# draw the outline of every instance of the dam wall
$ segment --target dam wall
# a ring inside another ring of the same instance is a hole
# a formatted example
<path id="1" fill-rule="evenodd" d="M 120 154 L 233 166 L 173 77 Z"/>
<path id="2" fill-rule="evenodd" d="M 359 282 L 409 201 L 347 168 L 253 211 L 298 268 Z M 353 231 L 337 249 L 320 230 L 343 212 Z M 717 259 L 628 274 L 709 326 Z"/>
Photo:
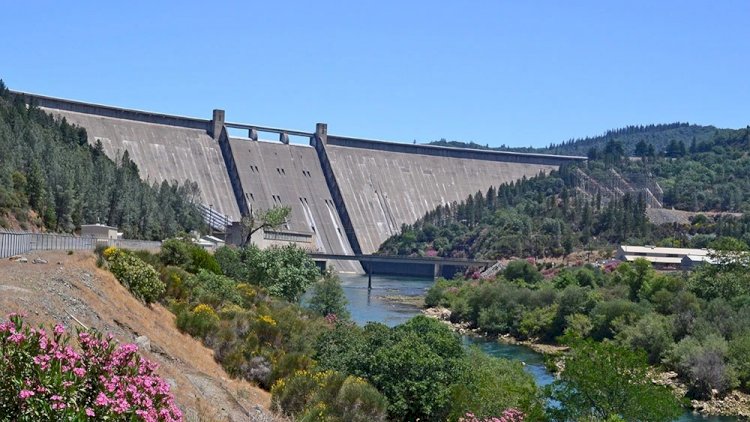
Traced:
<path id="1" fill-rule="evenodd" d="M 225 121 L 223 110 L 213 110 L 212 119 L 202 119 L 105 106 L 24 93 L 15 93 L 46 111 L 86 129 L 91 143 L 101 142 L 107 155 L 114 160 L 126 151 L 139 168 L 142 178 L 149 181 L 195 181 L 200 188 L 202 205 L 234 222 L 249 214 L 279 206 L 289 206 L 292 212 L 283 227 L 263 232 L 262 244 L 292 242 L 318 253 L 337 255 L 369 254 L 377 251 L 381 243 L 399 231 L 402 225 L 413 223 L 435 207 L 464 200 L 468 195 L 505 183 L 550 172 L 563 164 L 586 159 L 581 157 L 461 149 L 448 147 L 388 142 L 327 134 L 327 124 L 318 123 L 315 132 L 281 129 Z M 361 271 L 361 267 L 351 260 L 333 264 L 343 270 Z M 310 146 L 289 144 L 289 135 L 310 139 Z M 227 128 L 248 130 L 248 138 L 230 136 Z M 258 132 L 278 136 L 279 141 L 259 141 Z"/>
<path id="2" fill-rule="evenodd" d="M 241 217 L 219 144 L 210 134 L 212 121 L 97 105 L 28 94 L 23 94 L 29 102 L 54 115 L 86 129 L 90 145 L 100 141 L 108 157 L 116 161 L 127 150 L 131 159 L 138 166 L 141 177 L 150 182 L 175 181 L 182 183 L 188 180 L 198 183 L 202 204 L 227 217 L 229 221 L 236 221 Z"/>
<path id="3" fill-rule="evenodd" d="M 349 241 L 358 248 L 358 253 L 369 254 L 377 251 L 380 245 L 389 237 L 399 232 L 402 225 L 414 223 L 426 213 L 438 206 L 462 201 L 469 195 L 480 191 L 484 192 L 490 187 L 556 170 L 561 164 L 581 159 L 573 157 L 472 150 L 433 146 L 395 143 L 327 135 L 325 142 L 320 141 L 319 154 L 325 154 L 320 160 L 330 167 L 328 175 L 334 179 L 328 184 L 337 191 L 347 215 L 346 221 L 352 226 L 349 232 L 357 238 Z"/>

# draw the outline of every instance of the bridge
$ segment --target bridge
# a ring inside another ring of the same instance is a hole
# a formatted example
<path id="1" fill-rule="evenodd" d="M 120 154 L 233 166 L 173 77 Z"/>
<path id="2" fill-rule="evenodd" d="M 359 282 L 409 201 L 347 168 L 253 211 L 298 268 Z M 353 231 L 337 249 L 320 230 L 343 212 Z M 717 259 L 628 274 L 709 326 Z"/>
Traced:
<path id="1" fill-rule="evenodd" d="M 315 261 L 357 261 L 361 263 L 368 275 L 368 289 L 371 289 L 372 275 L 376 271 L 382 274 L 415 275 L 423 275 L 418 270 L 417 266 L 432 266 L 432 276 L 436 278 L 441 276 L 445 267 L 463 268 L 474 267 L 486 268 L 496 264 L 496 261 L 490 260 L 469 259 L 444 257 L 420 257 L 385 255 L 364 254 L 344 255 L 340 254 L 308 253 L 308 256 Z M 398 269 L 399 265 L 406 264 L 407 271 L 393 272 L 394 268 Z M 379 266 L 375 264 L 384 264 L 386 265 L 379 268 L 388 268 L 388 271 L 377 270 Z"/>

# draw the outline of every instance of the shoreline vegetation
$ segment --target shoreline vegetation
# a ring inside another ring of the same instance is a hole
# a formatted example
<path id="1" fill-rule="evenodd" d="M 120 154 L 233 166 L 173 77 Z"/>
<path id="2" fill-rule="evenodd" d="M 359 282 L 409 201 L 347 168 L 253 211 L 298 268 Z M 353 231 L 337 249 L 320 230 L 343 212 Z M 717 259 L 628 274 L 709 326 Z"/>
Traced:
<path id="1" fill-rule="evenodd" d="M 544 343 L 531 339 L 518 339 L 509 334 L 501 335 L 492 335 L 475 328 L 471 328 L 468 322 L 451 322 L 451 310 L 441 306 L 435 307 L 425 307 L 420 311 L 423 315 L 437 320 L 445 324 L 458 334 L 472 337 L 498 341 L 502 343 L 523 346 L 545 356 L 553 359 L 555 369 L 550 371 L 557 377 L 559 373 L 564 367 L 564 361 L 563 356 L 570 348 L 564 345 Z M 690 400 L 688 409 L 703 416 L 734 416 L 746 419 L 750 417 L 750 395 L 734 389 L 722 397 L 715 396 L 709 400 Z M 652 367 L 651 380 L 654 384 L 665 386 L 671 389 L 677 398 L 683 399 L 687 398 L 688 387 L 678 379 L 678 374 L 673 371 L 665 371 Z"/>

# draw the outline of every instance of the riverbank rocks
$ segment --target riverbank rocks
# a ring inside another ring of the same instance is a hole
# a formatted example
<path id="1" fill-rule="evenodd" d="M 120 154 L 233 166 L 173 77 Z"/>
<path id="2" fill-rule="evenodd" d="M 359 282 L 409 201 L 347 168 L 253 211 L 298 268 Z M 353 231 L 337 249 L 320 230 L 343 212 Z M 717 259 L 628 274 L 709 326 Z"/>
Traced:
<path id="1" fill-rule="evenodd" d="M 694 409 L 704 415 L 717 415 L 738 416 L 744 418 L 750 418 L 750 395 L 737 391 L 733 391 L 721 398 L 715 398 L 708 401 L 692 400 L 691 404 Z"/>
<path id="2" fill-rule="evenodd" d="M 450 321 L 451 312 L 449 309 L 442 307 L 436 307 L 434 308 L 427 308 L 422 311 L 423 315 L 430 317 L 435 318 L 442 321 Z"/>

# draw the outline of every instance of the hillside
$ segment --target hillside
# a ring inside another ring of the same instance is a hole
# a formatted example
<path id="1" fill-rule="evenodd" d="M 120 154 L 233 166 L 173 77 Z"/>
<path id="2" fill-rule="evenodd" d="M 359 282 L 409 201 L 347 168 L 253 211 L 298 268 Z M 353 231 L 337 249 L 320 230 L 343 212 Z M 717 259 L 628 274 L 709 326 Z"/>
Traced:
<path id="1" fill-rule="evenodd" d="M 428 213 L 413 225 L 404 227 L 400 234 L 389 239 L 381 246 L 380 252 L 388 254 L 433 254 L 441 256 L 498 258 L 513 256 L 561 256 L 577 250 L 612 246 L 624 242 L 640 244 L 653 243 L 703 247 L 715 236 L 731 236 L 750 241 L 750 217 L 737 215 L 750 211 L 750 129 L 719 131 L 708 140 L 694 143 L 684 149 L 672 147 L 667 155 L 656 152 L 656 147 L 644 141 L 639 146 L 640 157 L 629 158 L 622 142 L 610 140 L 601 148 L 593 148 L 590 161 L 578 166 L 563 167 L 557 172 L 476 193 L 461 203 L 442 206 Z M 706 214 L 691 220 L 671 218 L 668 211 L 648 215 L 663 221 L 682 221 L 682 224 L 658 225 L 648 220 L 645 211 L 649 207 L 681 210 Z"/>
<path id="2" fill-rule="evenodd" d="M 620 142 L 624 146 L 626 155 L 635 155 L 635 147 L 640 140 L 654 146 L 656 152 L 665 151 L 671 142 L 682 143 L 687 147 L 694 142 L 699 143 L 708 141 L 718 134 L 728 131 L 724 129 L 718 129 L 713 126 L 703 126 L 677 122 L 668 124 L 635 125 L 623 128 L 610 130 L 599 136 L 572 139 L 558 143 L 552 143 L 546 147 L 509 147 L 505 145 L 493 148 L 486 145 L 480 145 L 473 142 L 449 141 L 443 139 L 429 143 L 433 145 L 441 145 L 462 148 L 483 149 L 507 151 L 544 153 L 549 154 L 572 155 L 586 156 L 591 148 L 597 148 L 601 149 L 610 141 Z"/>
<path id="3" fill-rule="evenodd" d="M 68 124 L 65 119 L 58 120 L 36 107 L 27 107 L 21 98 L 9 92 L 0 79 L 0 192 L 0 229 L 5 228 L 62 232 L 73 232 L 83 224 L 103 223 L 120 228 L 126 237 L 159 240 L 179 233 L 202 228 L 203 221 L 194 201 L 198 194 L 197 185 L 189 181 L 177 181 L 153 186 L 139 178 L 139 170 L 126 151 L 115 162 L 105 155 L 100 142 L 91 147 L 85 129 Z"/>
<path id="4" fill-rule="evenodd" d="M 160 375 L 169 380 L 179 406 L 185 411 L 186 420 L 217 421 L 274 420 L 267 410 L 270 404 L 270 394 L 247 382 L 233 379 L 214 361 L 212 351 L 188 335 L 180 332 L 175 326 L 173 314 L 160 305 L 147 306 L 133 297 L 108 271 L 96 268 L 94 254 L 86 252 L 76 252 L 73 256 L 60 252 L 40 252 L 28 257 L 43 257 L 49 264 L 20 263 L 6 260 L 0 261 L 0 311 L 3 315 L 21 311 L 28 313 L 27 320 L 34 325 L 60 322 L 71 330 L 79 326 L 75 319 L 102 332 L 112 332 L 118 341 L 131 343 L 141 336 L 147 337 L 150 345 L 145 352 L 142 344 L 140 349 L 147 358 L 158 363 Z"/>

